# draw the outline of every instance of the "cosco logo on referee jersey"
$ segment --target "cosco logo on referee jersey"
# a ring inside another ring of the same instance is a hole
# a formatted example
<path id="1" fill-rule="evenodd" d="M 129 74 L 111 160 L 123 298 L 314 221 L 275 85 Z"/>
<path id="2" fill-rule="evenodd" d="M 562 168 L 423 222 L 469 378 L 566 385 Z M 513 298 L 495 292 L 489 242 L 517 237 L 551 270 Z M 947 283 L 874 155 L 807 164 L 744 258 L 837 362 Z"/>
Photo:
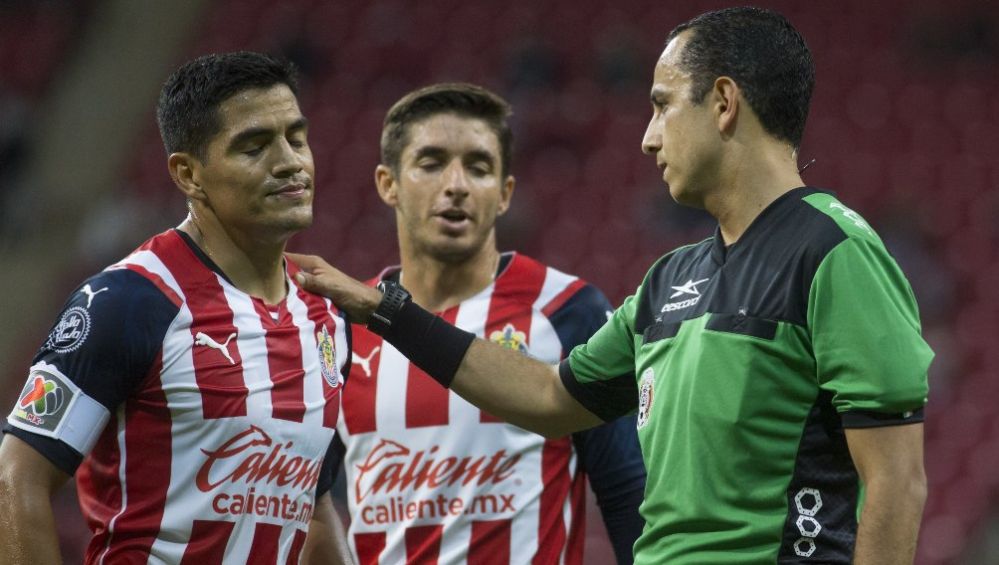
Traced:
<path id="1" fill-rule="evenodd" d="M 796 555 L 803 557 L 810 557 L 817 549 L 815 539 L 823 528 L 815 517 L 823 505 L 819 490 L 812 488 L 801 488 L 794 498 L 795 505 L 799 515 L 795 523 L 801 536 L 793 545 Z"/>
<path id="2" fill-rule="evenodd" d="M 665 303 L 661 310 L 662 314 L 691 307 L 699 303 L 701 296 L 698 286 L 710 280 L 707 278 L 698 280 L 689 279 L 686 283 L 678 286 L 671 285 L 671 288 L 674 292 L 669 296 L 670 300 L 678 298 L 684 298 L 681 300 Z"/>

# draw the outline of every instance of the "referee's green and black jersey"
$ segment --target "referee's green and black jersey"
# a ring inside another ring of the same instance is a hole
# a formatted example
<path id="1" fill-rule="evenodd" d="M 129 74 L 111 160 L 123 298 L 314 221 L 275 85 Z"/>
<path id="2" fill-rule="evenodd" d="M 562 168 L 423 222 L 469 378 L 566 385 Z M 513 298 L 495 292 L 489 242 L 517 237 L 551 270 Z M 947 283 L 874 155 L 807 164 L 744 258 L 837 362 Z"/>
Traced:
<path id="1" fill-rule="evenodd" d="M 575 348 L 560 369 L 567 388 L 583 405 L 607 421 L 638 409 L 639 437 L 649 477 L 641 512 L 648 524 L 635 546 L 636 563 L 703 564 L 850 563 L 857 528 L 858 478 L 847 449 L 843 428 L 900 425 L 921 421 L 927 394 L 927 370 L 933 354 L 922 338 L 916 303 L 908 282 L 868 223 L 829 193 L 806 187 L 793 190 L 770 205 L 751 225 L 736 244 L 726 248 L 720 235 L 669 253 L 654 265 L 637 291 L 587 343 Z"/>

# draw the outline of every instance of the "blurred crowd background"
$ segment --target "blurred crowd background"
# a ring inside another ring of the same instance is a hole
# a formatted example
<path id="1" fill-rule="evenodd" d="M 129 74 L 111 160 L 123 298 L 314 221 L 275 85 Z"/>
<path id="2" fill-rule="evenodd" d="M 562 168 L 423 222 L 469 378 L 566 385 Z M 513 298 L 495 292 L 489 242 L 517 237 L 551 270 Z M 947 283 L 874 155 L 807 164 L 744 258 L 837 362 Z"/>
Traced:
<path id="1" fill-rule="evenodd" d="M 365 278 L 397 260 L 393 214 L 378 200 L 373 183 L 382 118 L 389 105 L 412 88 L 443 80 L 472 81 L 494 89 L 514 103 L 516 199 L 500 226 L 500 248 L 520 250 L 598 284 L 616 304 L 633 291 L 654 259 L 678 245 L 709 237 L 715 224 L 704 213 L 681 208 L 669 199 L 652 158 L 640 153 L 640 140 L 650 113 L 648 94 L 653 66 L 670 29 L 698 13 L 732 4 L 706 0 L 282 0 L 0 0 L 0 403 L 12 407 L 33 356 L 69 292 L 84 278 L 185 217 L 184 201 L 169 180 L 154 117 L 155 100 L 163 80 L 180 62 L 210 52 L 250 49 L 285 55 L 302 70 L 301 104 L 311 123 L 310 140 L 317 166 L 316 223 L 293 241 L 292 249 L 318 253 L 349 273 Z M 922 565 L 999 563 L 999 305 L 999 157 L 999 4 L 985 0 L 759 1 L 784 13 L 808 40 L 817 66 L 817 84 L 801 154 L 807 183 L 834 190 L 877 229 L 908 276 L 920 303 L 924 334 L 936 351 L 926 425 L 929 490 L 917 562 Z M 67 563 L 78 563 L 86 533 L 70 485 L 57 501 Z M 589 563 L 608 555 L 597 521 L 592 519 Z"/>

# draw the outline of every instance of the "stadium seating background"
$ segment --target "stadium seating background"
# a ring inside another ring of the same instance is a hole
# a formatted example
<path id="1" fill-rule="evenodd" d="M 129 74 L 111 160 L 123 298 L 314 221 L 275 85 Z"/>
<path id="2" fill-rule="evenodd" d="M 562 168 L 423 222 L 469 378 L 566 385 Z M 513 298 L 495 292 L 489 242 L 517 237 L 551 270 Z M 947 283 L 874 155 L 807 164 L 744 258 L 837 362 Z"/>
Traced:
<path id="1" fill-rule="evenodd" d="M 387 107 L 408 89 L 444 79 L 479 82 L 507 96 L 514 104 L 516 194 L 512 210 L 500 223 L 500 247 L 523 251 L 597 283 L 616 304 L 633 290 L 652 261 L 672 247 L 709 236 L 714 224 L 700 212 L 682 209 L 669 200 L 652 161 L 638 147 L 649 114 L 647 92 L 653 64 L 669 28 L 697 13 L 725 5 L 717 1 L 585 0 L 430 1 L 218 0 L 211 3 L 179 61 L 209 51 L 251 49 L 282 53 L 303 68 L 302 105 L 312 124 L 310 138 L 318 169 L 315 227 L 295 239 L 292 249 L 320 253 L 348 272 L 367 278 L 396 260 L 393 215 L 380 203 L 371 184 L 381 120 Z M 801 156 L 807 183 L 832 189 L 874 224 L 909 277 L 921 304 L 925 335 L 939 355 L 931 371 L 932 399 L 927 412 L 927 470 L 931 488 L 920 541 L 919 564 L 978 563 L 994 544 L 999 473 L 999 418 L 993 400 L 999 397 L 999 303 L 992 294 L 999 285 L 999 158 L 999 100 L 993 94 L 998 83 L 999 19 L 995 5 L 974 1 L 791 2 L 760 2 L 784 12 L 806 37 L 816 60 L 818 81 Z M 4 182 L 23 160 L 37 99 L 44 96 L 91 22 L 93 2 L 0 0 L 0 177 L 0 213 L 9 185 Z M 65 294 L 82 278 L 128 251 L 148 235 L 176 224 L 183 216 L 182 200 L 166 177 L 151 101 L 115 195 L 84 211 L 80 239 L 86 241 L 110 218 L 118 227 L 91 253 L 71 259 L 51 309 L 24 330 L 23 353 L 1 372 L 9 398 L 20 388 L 25 366 Z M 66 537 L 83 535 L 65 518 Z"/>

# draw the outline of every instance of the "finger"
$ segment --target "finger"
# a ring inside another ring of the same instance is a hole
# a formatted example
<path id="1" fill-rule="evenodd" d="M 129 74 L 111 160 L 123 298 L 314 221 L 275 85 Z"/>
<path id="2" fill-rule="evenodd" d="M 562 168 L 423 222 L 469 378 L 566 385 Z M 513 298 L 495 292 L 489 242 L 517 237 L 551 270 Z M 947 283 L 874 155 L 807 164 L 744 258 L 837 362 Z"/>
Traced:
<path id="1" fill-rule="evenodd" d="M 286 254 L 287 258 L 304 270 L 311 272 L 322 266 L 325 261 L 319 256 L 294 253 L 288 252 Z"/>
<path id="2" fill-rule="evenodd" d="M 304 271 L 301 271 L 295 275 L 297 281 L 300 286 L 307 291 L 329 297 L 332 287 L 329 283 L 322 278 Z"/>

